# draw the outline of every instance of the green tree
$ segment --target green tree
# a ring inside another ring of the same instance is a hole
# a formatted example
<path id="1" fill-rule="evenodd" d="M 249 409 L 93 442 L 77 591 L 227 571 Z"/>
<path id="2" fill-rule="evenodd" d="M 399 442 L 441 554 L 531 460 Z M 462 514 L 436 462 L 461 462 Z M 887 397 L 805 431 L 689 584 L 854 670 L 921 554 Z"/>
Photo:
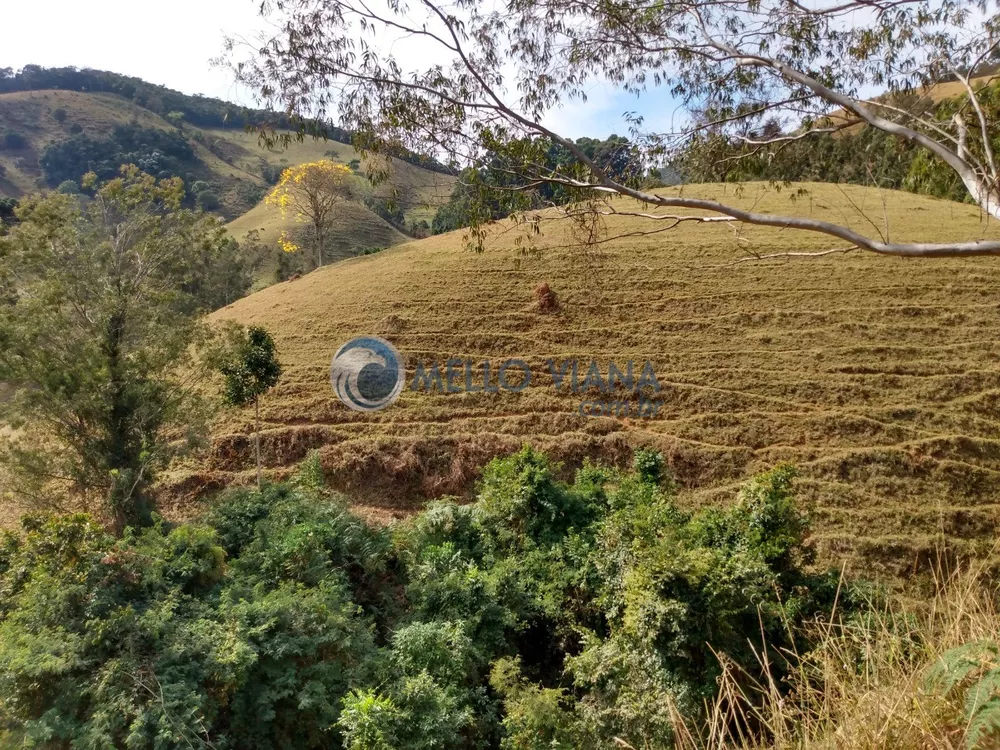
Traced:
<path id="1" fill-rule="evenodd" d="M 253 405 L 255 410 L 255 422 L 254 437 L 258 489 L 262 480 L 262 468 L 260 448 L 260 415 L 259 406 L 260 398 L 277 384 L 282 371 L 273 339 L 264 328 L 253 326 L 236 333 L 230 351 L 219 368 L 225 379 L 224 400 L 228 405 L 240 407 Z"/>
<path id="2" fill-rule="evenodd" d="M 197 194 L 196 203 L 201 210 L 210 211 L 217 209 L 221 204 L 217 194 L 210 190 L 204 190 Z"/>
<path id="3" fill-rule="evenodd" d="M 0 281 L 7 304 L 0 307 L 0 378 L 14 387 L 14 395 L 0 406 L 2 417 L 16 429 L 0 442 L 0 457 L 17 477 L 16 490 L 37 502 L 96 504 L 116 530 L 150 523 L 153 504 L 150 489 L 156 472 L 174 453 L 196 443 L 201 432 L 202 402 L 193 387 L 207 372 L 192 348 L 206 337 L 196 315 L 209 307 L 208 289 L 191 284 L 191 274 L 213 268 L 234 245 L 216 219 L 179 209 L 184 189 L 179 179 L 158 181 L 127 166 L 119 177 L 102 186 L 87 205 L 61 193 L 25 199 L 16 213 L 19 220 L 0 240 Z"/>

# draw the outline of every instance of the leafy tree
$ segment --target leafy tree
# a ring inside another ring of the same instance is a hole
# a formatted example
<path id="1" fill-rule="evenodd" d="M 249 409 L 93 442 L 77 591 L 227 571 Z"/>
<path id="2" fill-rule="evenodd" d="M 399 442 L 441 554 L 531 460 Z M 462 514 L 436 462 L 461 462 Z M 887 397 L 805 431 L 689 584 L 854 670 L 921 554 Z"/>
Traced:
<path id="1" fill-rule="evenodd" d="M 116 530 L 151 523 L 153 507 L 151 488 L 156 472 L 175 452 L 193 444 L 199 433 L 201 400 L 192 387 L 205 372 L 195 359 L 191 346 L 204 338 L 196 314 L 209 308 L 217 291 L 211 284 L 191 284 L 190 274 L 214 271 L 236 246 L 216 220 L 179 209 L 184 190 L 179 179 L 158 181 L 132 167 L 99 189 L 87 205 L 59 193 L 24 200 L 16 213 L 20 221 L 0 240 L 0 278 L 7 303 L 0 308 L 0 378 L 14 386 L 14 396 L 1 405 L 5 421 L 21 431 L 6 435 L 0 455 L 18 479 L 17 489 L 36 502 L 95 502 Z"/>
<path id="2" fill-rule="evenodd" d="M 389 198 L 373 195 L 369 195 L 364 198 L 364 204 L 380 217 L 398 229 L 405 231 L 405 213 L 398 201 L 393 198 Z"/>
<path id="3" fill-rule="evenodd" d="M 70 180 L 66 180 L 59 184 L 57 188 L 57 192 L 69 195 L 75 195 L 80 193 L 80 186 L 76 181 Z"/>
<path id="4" fill-rule="evenodd" d="M 271 335 L 261 327 L 251 326 L 245 331 L 240 331 L 234 338 L 231 351 L 219 367 L 225 379 L 224 399 L 228 405 L 239 407 L 253 405 L 255 410 L 255 422 L 254 439 L 258 489 L 261 484 L 260 423 L 259 402 L 261 397 L 277 384 L 282 369 L 277 357 L 277 351 Z"/>
<path id="5" fill-rule="evenodd" d="M 650 233 L 661 232 L 675 209 L 687 209 L 683 221 L 704 224 L 732 222 L 817 232 L 838 245 L 897 256 L 928 257 L 1000 254 L 1000 239 L 900 242 L 791 209 L 787 215 L 757 212 L 723 200 L 702 199 L 685 193 L 654 193 L 614 173 L 624 152 L 603 154 L 552 130 L 549 114 L 566 102 L 585 98 L 596 81 L 608 82 L 622 93 L 675 97 L 690 115 L 672 130 L 656 130 L 634 112 L 624 116 L 641 165 L 672 164 L 694 145 L 739 142 L 746 146 L 727 167 L 739 174 L 742 161 L 759 161 L 767 180 L 782 178 L 767 168 L 766 155 L 798 141 L 805 147 L 860 124 L 881 135 L 870 137 L 878 153 L 870 184 L 895 168 L 897 150 L 915 149 L 940 166 L 985 214 L 1000 219 L 1000 165 L 994 144 L 998 116 L 975 77 L 995 69 L 1000 12 L 975 0 L 915 0 L 902 6 L 894 0 L 827 0 L 807 5 L 768 0 L 748 5 L 685 0 L 652 6 L 641 0 L 605 3 L 594 0 L 512 0 L 499 17 L 488 0 L 468 0 L 458 13 L 446 3 L 390 4 L 375 12 L 362 0 L 341 0 L 333 13 L 317 14 L 312 0 L 260 5 L 275 31 L 251 47 L 229 44 L 234 74 L 272 107 L 302 118 L 337 116 L 362 152 L 390 155 L 398 146 L 442 154 L 476 172 L 489 169 L 490 179 L 469 180 L 471 241 L 481 247 L 486 235 L 480 230 L 497 207 L 522 211 L 533 208 L 529 199 L 517 206 L 516 192 L 526 187 L 560 194 L 577 204 L 565 214 L 584 230 L 584 241 L 594 243 L 614 196 L 629 197 L 646 207 L 630 212 L 647 221 Z M 948 122 L 925 118 L 920 96 L 909 96 L 902 104 L 865 98 L 872 89 L 909 95 L 948 79 L 962 86 L 969 100 Z M 357 45 L 356 16 L 373 36 L 411 34 L 430 44 L 425 58 L 404 58 L 391 46 Z M 529 216 L 522 226 L 529 238 L 540 226 Z M 565 152 L 569 158 L 544 159 L 549 147 Z M 864 22 L 851 23 L 854 11 L 864 15 Z"/>
<path id="6" fill-rule="evenodd" d="M 218 209 L 221 203 L 216 193 L 210 190 L 204 190 L 196 194 L 196 203 L 199 208 L 205 211 L 210 211 Z"/>
<path id="7" fill-rule="evenodd" d="M 355 194 L 352 172 L 348 167 L 326 159 L 287 168 L 282 173 L 278 183 L 265 199 L 267 205 L 276 207 L 285 215 L 293 215 L 312 224 L 316 238 L 317 267 L 322 266 L 322 253 L 326 233 L 336 216 L 336 209 L 343 202 L 352 198 Z M 286 243 L 285 249 L 298 249 L 293 245 Z"/>

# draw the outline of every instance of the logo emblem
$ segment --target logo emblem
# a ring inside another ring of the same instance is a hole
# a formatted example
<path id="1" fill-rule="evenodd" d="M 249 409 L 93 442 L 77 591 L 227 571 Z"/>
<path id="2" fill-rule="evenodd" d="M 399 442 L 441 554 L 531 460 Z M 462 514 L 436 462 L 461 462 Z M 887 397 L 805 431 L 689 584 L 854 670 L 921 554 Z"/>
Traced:
<path id="1" fill-rule="evenodd" d="M 330 373 L 331 384 L 338 398 L 351 409 L 364 412 L 379 410 L 395 402 L 404 386 L 405 372 L 400 355 L 393 345 L 381 338 L 367 336 L 354 339 L 341 346 L 332 359 Z"/>

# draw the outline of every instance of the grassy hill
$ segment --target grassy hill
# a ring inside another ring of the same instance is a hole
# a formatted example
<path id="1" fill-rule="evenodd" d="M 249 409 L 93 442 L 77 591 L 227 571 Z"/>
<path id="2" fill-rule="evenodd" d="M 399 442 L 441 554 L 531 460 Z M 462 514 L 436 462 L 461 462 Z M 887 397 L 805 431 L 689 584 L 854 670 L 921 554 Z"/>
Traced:
<path id="1" fill-rule="evenodd" d="M 991 259 L 903 260 L 858 253 L 814 259 L 731 263 L 748 248 L 763 252 L 830 248 L 820 236 L 789 231 L 682 225 L 670 232 L 617 239 L 590 253 L 571 247 L 565 223 L 550 223 L 537 256 L 522 252 L 505 222 L 488 252 L 480 256 L 465 250 L 461 233 L 442 235 L 333 265 L 253 295 L 215 314 L 215 319 L 261 324 L 274 331 L 286 371 L 279 385 L 263 404 L 264 452 L 271 474 L 278 476 L 313 448 L 319 448 L 333 484 L 352 494 L 370 515 L 384 519 L 416 508 L 424 497 L 468 491 L 485 461 L 528 441 L 575 466 L 586 456 L 621 462 L 639 445 L 652 444 L 664 452 L 689 504 L 727 500 L 743 477 L 781 462 L 792 462 L 801 469 L 800 496 L 814 506 L 818 548 L 825 554 L 860 555 L 899 571 L 946 539 L 966 549 L 991 548 L 998 528 L 1000 481 L 1000 347 L 994 334 L 1000 325 L 1000 262 Z M 368 414 L 353 413 L 336 400 L 328 382 L 329 358 L 344 341 L 361 334 L 383 335 L 405 355 L 410 379 L 419 360 L 524 358 L 538 377 L 520 394 L 421 394 L 406 390 L 392 408 Z M 880 226 L 885 217 L 896 239 L 997 236 L 972 207 L 910 194 L 814 184 L 805 196 L 748 186 L 737 201 L 768 211 L 799 210 L 868 227 L 851 205 L 866 209 Z M 553 390 L 544 361 L 572 357 L 600 362 L 650 359 L 663 386 L 663 407 L 656 419 L 585 417 L 578 412 L 582 396 Z M 179 500 L 218 484 L 250 478 L 250 412 L 232 412 L 219 424 L 210 461 L 174 475 L 167 493 Z M 559 314 L 538 313 L 532 292 L 541 281 L 550 284 L 562 304 Z M 684 192 L 733 197 L 734 186 L 687 186 Z M 608 230 L 619 234 L 640 228 L 628 217 L 615 217 Z"/>
<path id="2" fill-rule="evenodd" d="M 104 137 L 117 126 L 133 122 L 141 127 L 174 132 L 177 127 L 153 112 L 115 94 L 57 90 L 0 93 L 0 133 L 18 132 L 28 140 L 24 148 L 0 150 L 0 196 L 19 196 L 47 187 L 39 160 L 47 145 L 69 138 L 75 131 L 93 137 Z M 218 214 L 232 221 L 233 234 L 241 238 L 249 229 L 260 229 L 263 240 L 271 241 L 284 229 L 295 229 L 293 220 L 283 221 L 279 215 L 258 203 L 269 185 L 265 178 L 266 166 L 275 169 L 323 158 L 346 164 L 360 156 L 349 144 L 311 139 L 293 143 L 286 149 L 267 150 L 259 145 L 256 136 L 239 129 L 203 128 L 183 123 L 181 133 L 194 151 L 195 161 L 190 167 L 191 179 L 208 181 L 222 202 Z M 391 160 L 390 179 L 373 190 L 376 195 L 391 196 L 404 209 L 407 220 L 431 219 L 437 206 L 446 201 L 456 180 L 453 176 L 431 171 L 398 159 Z M 347 211 L 333 238 L 333 252 L 348 255 L 362 248 L 396 244 L 408 238 L 359 202 Z"/>

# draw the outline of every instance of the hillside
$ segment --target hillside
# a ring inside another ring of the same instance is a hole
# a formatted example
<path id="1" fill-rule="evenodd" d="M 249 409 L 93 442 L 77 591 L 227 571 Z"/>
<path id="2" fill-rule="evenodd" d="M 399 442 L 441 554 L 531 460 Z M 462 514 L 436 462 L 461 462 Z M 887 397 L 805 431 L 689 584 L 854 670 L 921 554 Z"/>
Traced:
<path id="1" fill-rule="evenodd" d="M 1000 350 L 992 333 L 1000 326 L 1000 261 L 909 261 L 856 253 L 809 260 L 731 263 L 740 254 L 731 228 L 682 225 L 667 234 L 621 238 L 587 254 L 568 246 L 565 224 L 549 224 L 537 258 L 514 246 L 513 232 L 502 233 L 483 256 L 466 251 L 460 231 L 407 244 L 373 256 L 348 260 L 253 295 L 215 314 L 215 319 L 261 324 L 274 331 L 286 369 L 278 388 L 263 403 L 265 459 L 276 476 L 317 447 L 335 486 L 352 494 L 370 515 L 385 518 L 418 507 L 422 498 L 468 491 L 485 461 L 529 441 L 575 466 L 587 455 L 619 462 L 637 445 L 653 444 L 667 455 L 687 503 L 706 503 L 729 498 L 738 482 L 752 473 L 788 460 L 801 468 L 801 496 L 815 506 L 818 546 L 825 554 L 858 553 L 902 569 L 933 549 L 942 534 L 965 549 L 991 547 L 996 534 L 1000 472 Z M 384 335 L 405 355 L 409 379 L 418 360 L 524 358 L 539 377 L 523 394 L 421 394 L 405 389 L 397 403 L 386 410 L 361 415 L 338 403 L 327 380 L 331 356 L 344 341 L 361 334 Z M 850 204 L 869 209 L 880 223 L 883 199 L 894 236 L 939 239 L 997 233 L 969 206 L 907 194 L 814 184 L 807 198 L 748 186 L 739 200 L 769 211 L 796 209 L 844 220 Z M 577 412 L 582 396 L 553 390 L 544 361 L 572 357 L 600 362 L 651 359 L 663 388 L 664 407 L 655 419 L 583 417 Z M 212 459 L 194 474 L 175 473 L 169 491 L 177 497 L 250 475 L 249 414 L 236 412 L 219 424 Z M 740 246 L 766 252 L 829 248 L 827 241 L 814 235 L 758 228 L 741 232 Z M 532 292 L 541 281 L 549 283 L 563 306 L 558 314 L 537 313 Z M 712 195 L 735 189 L 731 186 L 690 186 L 684 190 Z M 608 226 L 616 234 L 638 228 L 622 216 Z"/>
<path id="2" fill-rule="evenodd" d="M 241 129 L 203 128 L 182 121 L 180 128 L 136 102 L 111 93 L 56 90 L 0 93 L 0 136 L 12 132 L 24 137 L 25 143 L 12 148 L 0 146 L 0 196 L 19 196 L 47 187 L 41 157 L 50 144 L 67 141 L 73 137 L 105 138 L 117 127 L 130 125 L 180 138 L 190 148 L 191 156 L 177 167 L 189 185 L 198 180 L 206 182 L 221 201 L 216 213 L 234 222 L 233 233 L 240 238 L 250 229 L 263 229 L 262 238 L 269 242 L 283 229 L 294 229 L 294 221 L 285 221 L 259 203 L 269 186 L 268 181 L 284 167 L 325 157 L 346 165 L 360 156 L 351 146 L 337 141 L 307 139 L 283 149 L 268 150 L 260 146 L 255 136 Z M 371 191 L 376 195 L 393 198 L 405 213 L 406 221 L 430 220 L 439 204 L 446 202 L 455 180 L 453 176 L 428 170 L 397 158 L 392 160 L 389 180 Z M 405 236 L 360 202 L 350 208 L 333 239 L 334 254 L 350 254 L 367 247 L 386 246 L 407 240 Z"/>

